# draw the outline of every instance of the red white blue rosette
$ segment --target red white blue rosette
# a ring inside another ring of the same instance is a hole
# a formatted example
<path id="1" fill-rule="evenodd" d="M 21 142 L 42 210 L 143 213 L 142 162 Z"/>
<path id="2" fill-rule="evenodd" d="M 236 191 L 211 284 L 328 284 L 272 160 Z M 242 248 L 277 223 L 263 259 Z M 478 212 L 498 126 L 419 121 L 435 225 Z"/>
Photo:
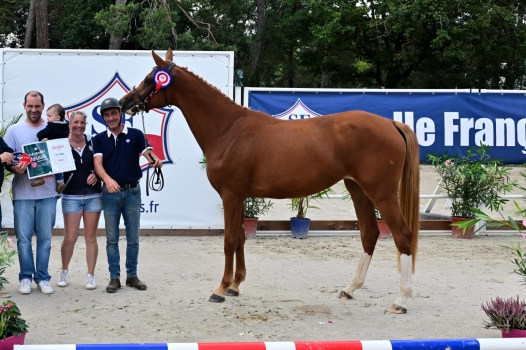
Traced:
<path id="1" fill-rule="evenodd" d="M 14 152 L 13 155 L 13 160 L 11 164 L 12 165 L 17 165 L 18 163 L 22 163 L 26 165 L 29 165 L 27 164 L 31 163 L 31 158 L 28 154 L 21 152 Z"/>
<path id="2" fill-rule="evenodd" d="M 171 84 L 172 78 L 170 74 L 170 73 L 163 69 L 158 69 L 155 73 L 153 78 L 156 86 L 155 89 L 156 92 L 160 90 L 161 88 L 165 88 L 169 86 Z"/>

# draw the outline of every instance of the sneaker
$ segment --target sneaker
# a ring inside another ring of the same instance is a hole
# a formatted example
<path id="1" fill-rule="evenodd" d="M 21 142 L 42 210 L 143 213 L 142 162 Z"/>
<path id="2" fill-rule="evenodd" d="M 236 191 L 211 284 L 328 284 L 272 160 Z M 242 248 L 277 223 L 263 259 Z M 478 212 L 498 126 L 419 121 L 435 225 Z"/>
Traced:
<path id="1" fill-rule="evenodd" d="M 40 186 L 45 184 L 45 180 L 41 178 L 39 178 L 35 179 L 35 180 L 31 182 L 31 186 L 34 187 Z"/>
<path id="2" fill-rule="evenodd" d="M 40 289 L 43 294 L 52 294 L 54 291 L 49 282 L 50 281 L 40 281 L 42 282 L 38 283 L 38 288 Z"/>
<path id="3" fill-rule="evenodd" d="M 69 273 L 68 270 L 61 270 L 60 272 L 59 279 L 57 283 L 58 286 L 61 287 L 66 287 L 68 284 Z"/>
<path id="4" fill-rule="evenodd" d="M 63 182 L 65 181 L 61 181 L 57 183 L 56 191 L 57 193 L 61 193 L 65 190 L 66 186 L 67 185 Z"/>
<path id="5" fill-rule="evenodd" d="M 145 284 L 139 280 L 137 276 L 133 277 L 128 277 L 126 280 L 126 285 L 129 286 L 136 288 L 134 289 L 142 290 L 146 290 L 147 288 L 146 284 Z"/>
<path id="6" fill-rule="evenodd" d="M 94 276 L 90 274 L 87 274 L 86 283 L 85 288 L 88 290 L 92 290 L 96 289 L 96 281 Z"/>
<path id="7" fill-rule="evenodd" d="M 18 289 L 18 290 L 20 294 L 30 294 L 32 290 L 31 289 L 31 280 L 29 279 L 23 279 L 20 281 L 20 285 Z"/>
<path id="8" fill-rule="evenodd" d="M 110 279 L 110 281 L 107 287 L 106 288 L 106 292 L 109 293 L 115 293 L 121 288 L 121 284 L 119 279 Z"/>

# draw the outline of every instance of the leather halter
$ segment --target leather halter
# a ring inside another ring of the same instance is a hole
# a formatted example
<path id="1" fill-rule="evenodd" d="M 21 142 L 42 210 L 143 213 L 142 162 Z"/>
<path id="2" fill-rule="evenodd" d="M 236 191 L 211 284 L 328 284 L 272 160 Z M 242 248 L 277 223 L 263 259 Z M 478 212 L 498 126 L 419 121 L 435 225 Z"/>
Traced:
<path id="1" fill-rule="evenodd" d="M 133 91 L 137 97 L 139 102 L 135 106 L 140 110 L 147 112 L 146 106 L 151 96 L 156 93 L 155 88 L 155 86 L 147 93 L 143 96 L 140 95 L 135 86 L 134 85 L 132 89 Z M 170 62 L 166 70 L 171 74 L 171 70 L 175 67 L 175 63 L 174 62 Z M 164 91 L 164 93 L 166 105 L 170 105 L 169 104 L 167 100 L 166 91 Z M 153 72 L 157 71 L 159 69 L 157 66 L 153 68 Z"/>

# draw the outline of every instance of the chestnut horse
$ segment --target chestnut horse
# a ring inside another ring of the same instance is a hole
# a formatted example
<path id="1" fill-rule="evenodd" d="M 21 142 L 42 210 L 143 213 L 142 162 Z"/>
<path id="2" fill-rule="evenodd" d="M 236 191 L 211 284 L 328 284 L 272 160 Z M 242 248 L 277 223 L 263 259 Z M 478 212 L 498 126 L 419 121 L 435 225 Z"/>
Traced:
<path id="1" fill-rule="evenodd" d="M 246 197 L 282 198 L 297 198 L 317 193 L 343 180 L 353 200 L 359 224 L 363 249 L 354 277 L 337 297 L 352 300 L 354 291 L 363 285 L 379 234 L 374 209 L 376 205 L 391 230 L 398 253 L 398 265 L 401 272 L 400 294 L 388 310 L 394 313 L 406 313 L 406 300 L 412 293 L 411 275 L 414 270 L 418 241 L 419 217 L 419 167 L 418 144 L 415 133 L 405 124 L 362 111 L 349 111 L 306 120 L 287 121 L 275 119 L 269 115 L 239 106 L 223 93 L 192 72 L 173 63 L 173 52 L 169 49 L 164 60 L 152 51 L 152 55 L 157 67 L 137 86 L 120 100 L 122 110 L 130 114 L 174 104 L 180 109 L 207 160 L 207 175 L 211 184 L 221 197 L 224 210 L 224 250 L 225 260 L 224 273 L 220 284 L 208 300 L 212 302 L 223 302 L 226 296 L 239 296 L 239 284 L 245 280 L 246 273 L 244 253 L 245 235 L 243 225 L 243 204 Z M 159 90 L 153 79 L 158 69 L 164 69 L 171 77 L 171 85 Z"/>

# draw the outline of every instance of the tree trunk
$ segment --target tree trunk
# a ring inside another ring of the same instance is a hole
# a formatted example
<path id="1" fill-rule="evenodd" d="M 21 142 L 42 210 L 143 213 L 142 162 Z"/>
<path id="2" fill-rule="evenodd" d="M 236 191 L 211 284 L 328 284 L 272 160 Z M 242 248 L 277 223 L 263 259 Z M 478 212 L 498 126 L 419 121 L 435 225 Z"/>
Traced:
<path id="1" fill-rule="evenodd" d="M 109 47 L 110 50 L 120 50 L 122 45 L 123 39 L 121 36 L 117 36 L 113 34 L 112 34 L 110 38 L 110 42 Z M 115 6 L 124 5 L 126 4 L 126 0 L 115 0 Z M 115 15 L 117 16 L 116 21 L 120 20 L 119 19 L 118 16 L 120 15 L 119 14 Z"/>
<path id="2" fill-rule="evenodd" d="M 47 0 L 35 0 L 36 27 L 36 48 L 49 48 L 48 31 L 48 14 L 47 10 L 48 2 Z"/>
<path id="3" fill-rule="evenodd" d="M 34 33 L 35 23 L 35 1 L 37 0 L 31 0 L 30 3 L 28 15 L 28 21 L 27 19 L 25 38 L 23 47 L 26 48 L 30 48 L 31 46 L 32 38 Z"/>
<path id="4" fill-rule="evenodd" d="M 260 60 L 262 47 L 261 38 L 264 26 L 265 20 L 265 0 L 257 0 L 257 11 L 256 34 L 256 38 L 253 50 L 252 61 L 251 65 L 252 73 L 256 71 Z"/>

